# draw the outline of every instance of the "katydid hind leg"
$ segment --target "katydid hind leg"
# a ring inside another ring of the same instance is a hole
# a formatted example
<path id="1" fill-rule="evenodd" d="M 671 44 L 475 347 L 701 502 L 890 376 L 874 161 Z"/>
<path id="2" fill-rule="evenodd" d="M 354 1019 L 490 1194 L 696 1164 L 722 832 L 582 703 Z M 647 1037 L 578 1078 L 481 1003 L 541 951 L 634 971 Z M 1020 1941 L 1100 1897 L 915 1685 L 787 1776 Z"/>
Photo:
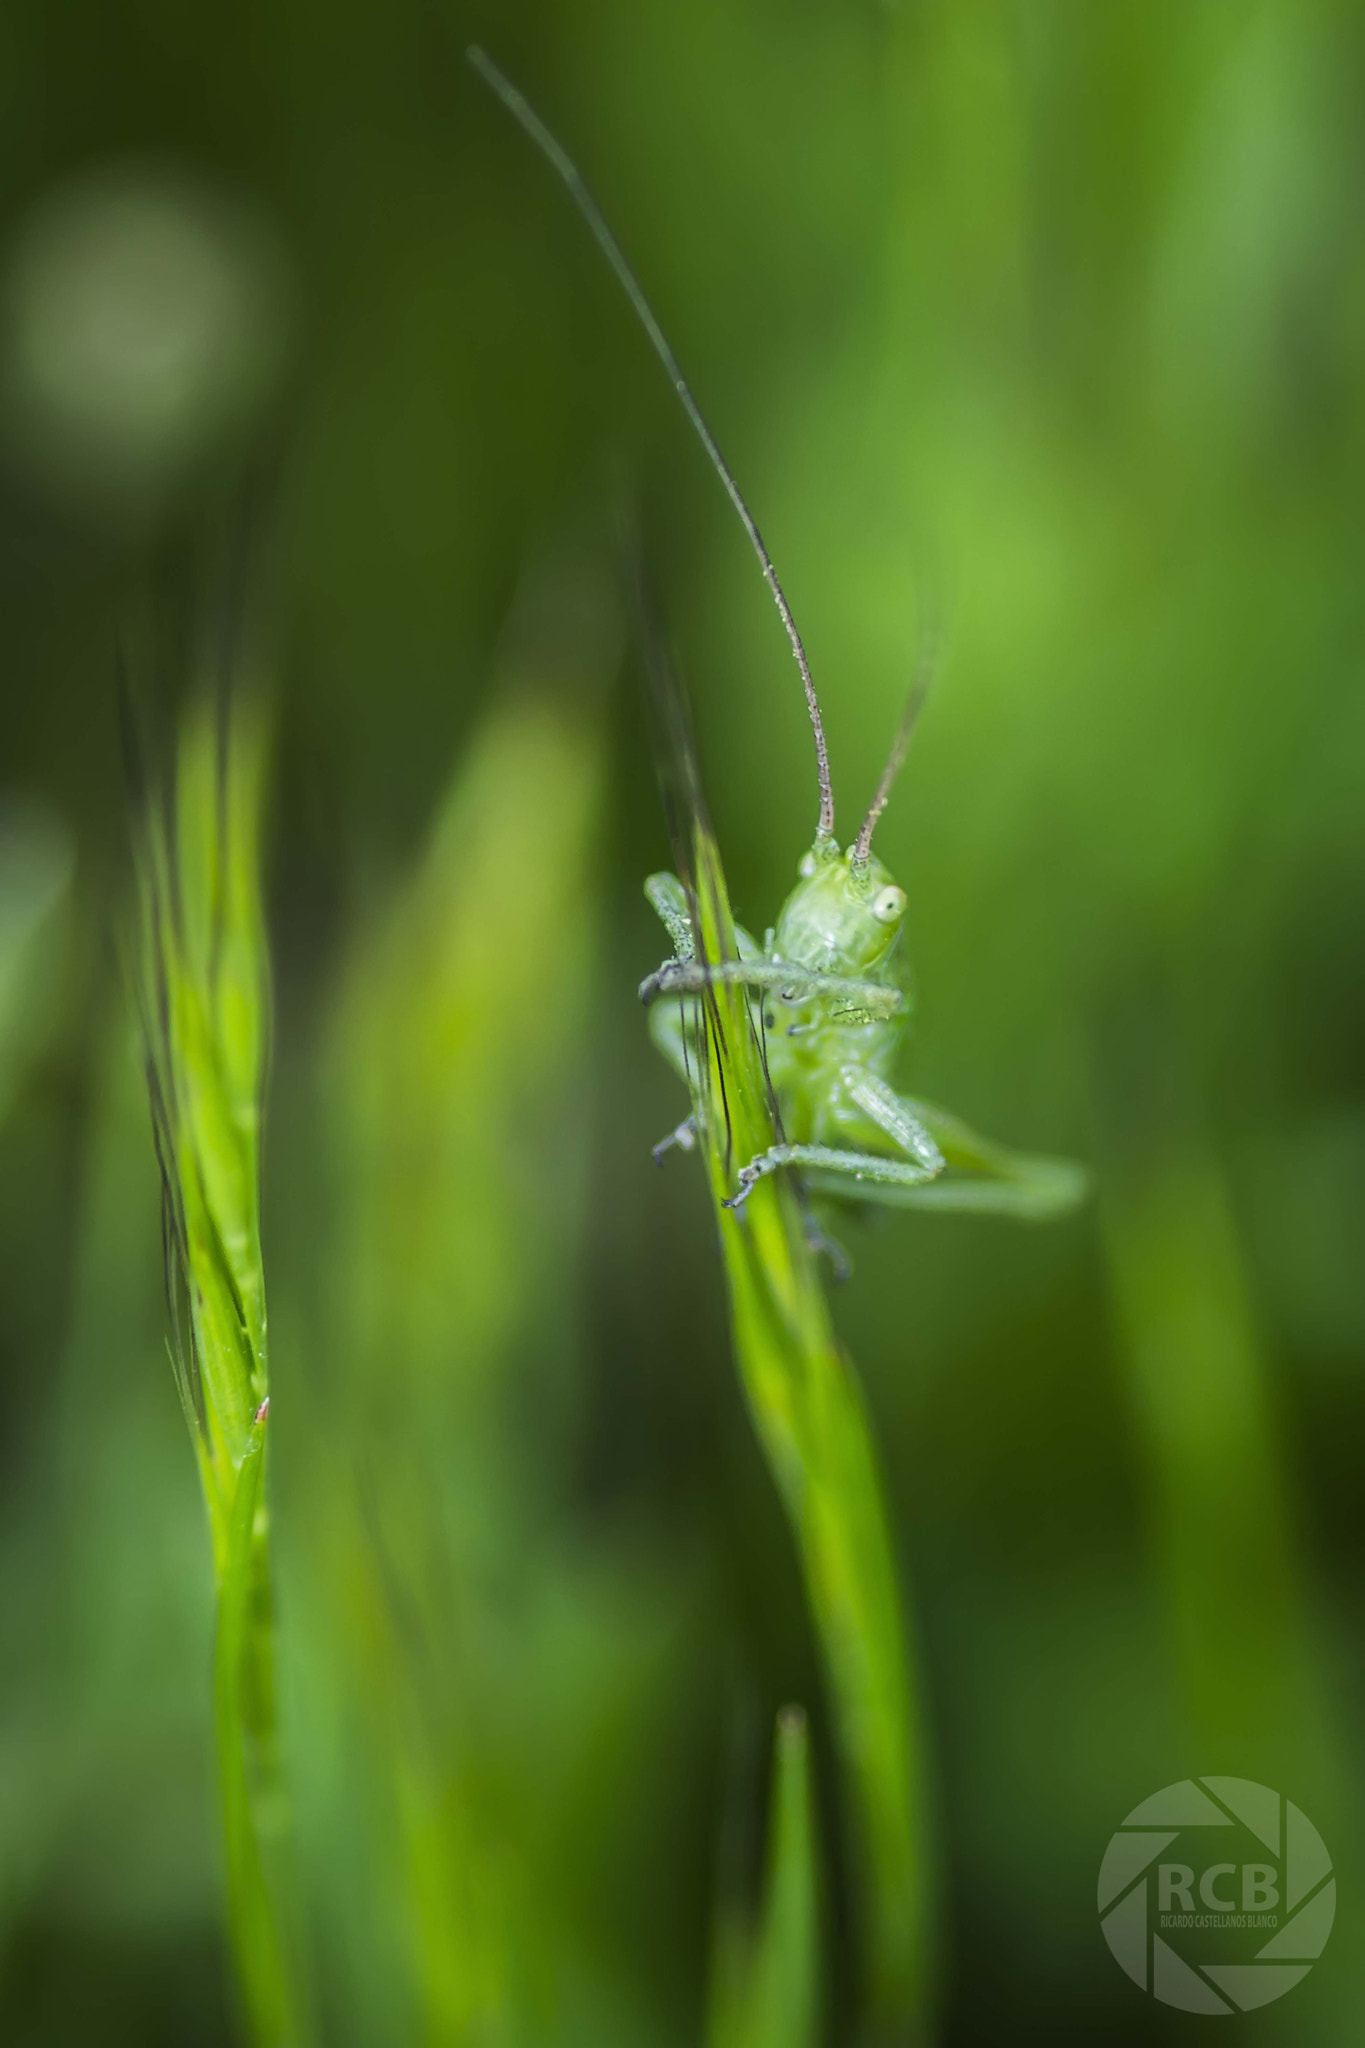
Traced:
<path id="1" fill-rule="evenodd" d="M 945 1173 L 918 1186 L 884 1182 L 859 1189 L 860 1199 L 876 1204 L 998 1216 L 1025 1221 L 1046 1221 L 1071 1211 L 1083 1200 L 1089 1181 L 1084 1169 L 1070 1160 L 1020 1153 L 983 1137 L 953 1114 L 916 1098 L 906 1098 L 908 1107 L 932 1137 L 946 1161 Z M 842 1193 L 842 1184 L 816 1171 L 811 1186 L 829 1193 Z"/>
<path id="2" fill-rule="evenodd" d="M 788 1165 L 815 1176 L 812 1183 L 824 1192 L 840 1194 L 850 1199 L 876 1199 L 873 1190 L 884 1185 L 907 1189 L 934 1179 L 934 1170 L 915 1161 L 894 1159 L 819 1145 L 779 1144 L 759 1155 L 740 1171 L 737 1190 L 723 1205 L 734 1210 L 741 1207 L 760 1180 Z"/>
<path id="3" fill-rule="evenodd" d="M 846 1093 L 864 1114 L 912 1160 L 934 1176 L 941 1174 L 945 1166 L 944 1155 L 918 1111 L 918 1106 L 898 1094 L 881 1078 L 867 1069 L 850 1065 L 841 1070 L 840 1078 Z"/>

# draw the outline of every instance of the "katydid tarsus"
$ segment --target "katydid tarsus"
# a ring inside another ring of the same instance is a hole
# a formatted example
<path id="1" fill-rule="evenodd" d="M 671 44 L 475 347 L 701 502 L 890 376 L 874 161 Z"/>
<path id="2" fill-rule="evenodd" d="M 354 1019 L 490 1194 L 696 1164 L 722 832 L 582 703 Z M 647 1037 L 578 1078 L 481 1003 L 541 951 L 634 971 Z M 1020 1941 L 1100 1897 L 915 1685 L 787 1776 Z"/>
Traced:
<path id="1" fill-rule="evenodd" d="M 927 691 L 933 657 L 922 656 L 883 775 L 853 843 L 842 849 L 835 838 L 833 793 L 822 715 L 806 652 L 767 548 L 645 295 L 576 167 L 533 109 L 484 52 L 474 46 L 470 61 L 556 171 L 614 271 L 666 372 L 748 536 L 785 628 L 803 685 L 815 746 L 820 808 L 814 842 L 799 862 L 797 882 L 761 943 L 736 926 L 737 959 L 705 962 L 697 954 L 690 892 L 671 873 L 649 876 L 645 893 L 668 931 L 675 954 L 640 985 L 655 1044 L 687 1081 L 697 1005 L 708 985 L 723 981 L 748 988 L 762 1032 L 771 1092 L 775 1142 L 740 1168 L 727 1207 L 739 1210 L 760 1178 L 779 1170 L 796 1170 L 806 1201 L 956 1209 L 1041 1220 L 1070 1208 L 1084 1192 L 1085 1173 L 1071 1162 L 1020 1154 L 983 1138 L 942 1108 L 899 1092 L 892 1084 L 910 1010 L 902 933 L 907 895 L 872 851 L 872 835 L 904 759 Z M 690 1116 L 654 1150 L 694 1146 L 696 1129 Z"/>

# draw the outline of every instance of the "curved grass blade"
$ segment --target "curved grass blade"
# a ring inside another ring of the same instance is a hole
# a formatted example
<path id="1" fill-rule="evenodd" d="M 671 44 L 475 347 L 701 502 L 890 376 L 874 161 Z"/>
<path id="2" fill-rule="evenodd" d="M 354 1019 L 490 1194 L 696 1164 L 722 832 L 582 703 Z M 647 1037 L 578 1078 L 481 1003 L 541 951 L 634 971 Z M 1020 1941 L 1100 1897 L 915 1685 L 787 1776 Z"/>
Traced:
<path id="1" fill-rule="evenodd" d="M 735 1350 L 746 1400 L 792 1526 L 828 1677 L 836 1743 L 850 1811 L 869 2038 L 905 2042 L 924 2027 L 929 1988 L 927 1823 L 919 1718 L 880 1470 L 858 1378 L 834 1335 L 796 1192 L 787 1177 L 776 1175 L 756 1186 L 741 1217 L 722 1206 L 736 1190 L 738 1167 L 777 1141 L 779 1122 L 749 995 L 724 981 L 682 1001 L 694 1111 L 712 1194 L 727 1278 Z M 663 734 L 662 777 L 678 869 L 688 901 L 694 956 L 707 965 L 739 957 L 720 852 L 706 812 L 683 697 L 664 649 L 645 617 L 650 669 Z"/>

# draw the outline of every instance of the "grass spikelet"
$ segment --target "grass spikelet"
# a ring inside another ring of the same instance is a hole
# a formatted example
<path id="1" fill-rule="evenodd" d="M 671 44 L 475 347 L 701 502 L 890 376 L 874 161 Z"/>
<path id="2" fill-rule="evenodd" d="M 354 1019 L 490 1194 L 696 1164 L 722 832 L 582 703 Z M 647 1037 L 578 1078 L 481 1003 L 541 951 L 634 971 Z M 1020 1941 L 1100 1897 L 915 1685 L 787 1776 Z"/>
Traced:
<path id="1" fill-rule="evenodd" d="M 265 737 L 258 707 L 235 697 L 194 701 L 184 719 L 169 789 L 135 791 L 138 918 L 135 973 L 154 1137 L 162 1181 L 163 1231 L 176 1377 L 199 1467 L 212 1539 L 217 1609 L 213 1694 L 231 1942 L 252 2037 L 265 2048 L 283 2048 L 301 2037 L 281 1936 L 276 1869 L 286 1825 L 278 1745 L 268 1516 L 263 1481 L 269 1398 L 266 1309 L 259 1213 L 261 1106 L 268 1045 L 269 975 L 260 896 L 259 834 Z"/>

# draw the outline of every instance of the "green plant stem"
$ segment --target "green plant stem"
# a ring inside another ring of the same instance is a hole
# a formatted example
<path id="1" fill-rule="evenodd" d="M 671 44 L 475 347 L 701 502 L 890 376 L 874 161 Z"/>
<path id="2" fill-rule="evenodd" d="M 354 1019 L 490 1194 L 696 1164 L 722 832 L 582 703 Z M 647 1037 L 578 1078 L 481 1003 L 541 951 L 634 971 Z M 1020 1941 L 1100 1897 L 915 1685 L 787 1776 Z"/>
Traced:
<path id="1" fill-rule="evenodd" d="M 772 1143 L 773 1133 L 761 1059 L 744 990 L 722 984 L 708 995 L 713 1022 L 697 1065 L 696 1100 L 729 1288 L 736 1355 L 747 1404 L 792 1525 L 829 1683 L 837 1749 L 850 1794 L 870 2040 L 900 2043 L 923 2038 L 929 1993 L 929 1898 L 926 1864 L 926 1814 L 919 1721 L 882 1481 L 863 1396 L 854 1368 L 837 1342 L 794 1192 L 782 1175 L 756 1185 L 742 1218 L 720 1206 L 734 1190 L 736 1167 Z M 694 834 L 700 950 L 706 960 L 735 957 L 733 929 L 718 851 L 706 826 Z"/>
<path id="2" fill-rule="evenodd" d="M 747 1403 L 796 1535 L 808 1597 L 828 1672 L 838 1750 L 851 1787 L 864 1880 L 869 2006 L 874 2038 L 901 2039 L 922 2019 L 928 1986 L 924 1803 L 913 1687 L 878 1463 L 857 1373 L 834 1341 L 809 1261 L 791 1258 L 792 1221 L 787 1191 L 774 1190 L 770 1201 L 749 1219 L 750 1245 L 731 1224 L 723 1226 L 737 1356 Z"/>
<path id="3" fill-rule="evenodd" d="M 215 1729 L 224 1838 L 230 1937 L 252 2036 L 264 2048 L 288 2048 L 299 2036 L 269 1881 L 271 1816 L 282 1811 L 282 1789 L 278 1781 L 273 1629 L 269 1577 L 269 1549 L 262 1488 L 267 1418 L 257 1418 L 237 1478 L 218 1593 L 214 1673 Z"/>

